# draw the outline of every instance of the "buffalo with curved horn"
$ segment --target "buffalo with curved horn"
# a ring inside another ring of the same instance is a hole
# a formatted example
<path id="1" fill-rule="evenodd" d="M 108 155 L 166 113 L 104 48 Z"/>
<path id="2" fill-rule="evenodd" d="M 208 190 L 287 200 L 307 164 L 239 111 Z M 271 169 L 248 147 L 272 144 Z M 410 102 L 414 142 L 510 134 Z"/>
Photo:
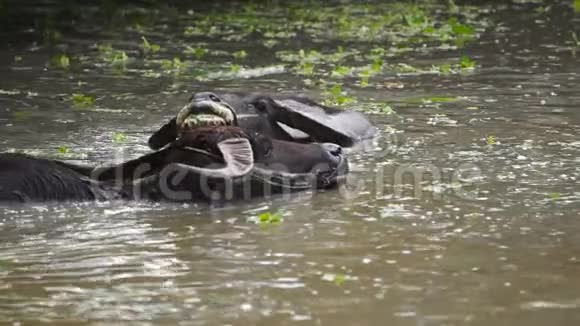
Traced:
<path id="1" fill-rule="evenodd" d="M 200 92 L 193 95 L 189 101 L 180 111 L 177 116 L 164 125 L 149 138 L 149 146 L 153 149 L 161 148 L 175 139 L 178 135 L 178 130 L 186 125 L 190 126 L 217 125 L 233 124 L 238 126 L 244 130 L 258 132 L 276 139 L 298 142 L 324 142 L 333 143 L 343 146 L 351 146 L 360 141 L 371 138 L 375 135 L 377 131 L 363 114 L 358 112 L 333 108 L 321 105 L 307 98 L 290 96 L 284 97 L 275 97 L 258 94 Z M 187 119 L 193 114 L 197 119 Z"/>
<path id="2" fill-rule="evenodd" d="M 317 188 L 329 188 L 335 186 L 347 172 L 348 166 L 339 146 L 332 144 L 304 144 L 274 139 L 257 133 L 249 133 L 237 127 L 225 126 L 178 129 L 179 136 L 162 149 L 117 165 L 94 167 L 75 165 L 58 161 L 31 157 L 27 155 L 6 153 L 0 155 L 0 201 L 80 201 L 122 199 L 134 199 L 182 201 L 210 200 L 231 200 Z M 193 116 L 189 116 L 182 125 L 189 126 Z"/>

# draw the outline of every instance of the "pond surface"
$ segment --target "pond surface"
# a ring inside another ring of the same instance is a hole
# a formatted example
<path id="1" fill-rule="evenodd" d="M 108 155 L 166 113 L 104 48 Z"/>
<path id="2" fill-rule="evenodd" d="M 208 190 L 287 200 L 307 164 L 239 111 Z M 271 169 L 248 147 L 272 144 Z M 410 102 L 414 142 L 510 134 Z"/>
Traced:
<path id="1" fill-rule="evenodd" d="M 420 8 L 402 4 L 331 5 L 283 3 L 269 6 L 231 2 L 175 7 L 144 8 L 103 1 L 100 6 L 60 7 L 50 0 L 0 5 L 0 135 L 2 151 L 16 151 L 86 163 L 100 163 L 147 153 L 146 141 L 150 133 L 175 114 L 192 92 L 216 89 L 306 94 L 318 100 L 367 112 L 382 132 L 372 144 L 348 152 L 352 168 L 348 189 L 241 203 L 216 209 L 202 204 L 115 202 L 0 207 L 0 320 L 10 323 L 126 324 L 243 325 L 577 325 L 580 321 L 580 135 L 580 70 L 579 15 L 568 1 L 553 3 L 515 1 L 504 5 L 444 6 L 427 3 Z M 255 217 L 265 212 L 281 212 L 284 221 L 276 225 L 256 225 Z"/>

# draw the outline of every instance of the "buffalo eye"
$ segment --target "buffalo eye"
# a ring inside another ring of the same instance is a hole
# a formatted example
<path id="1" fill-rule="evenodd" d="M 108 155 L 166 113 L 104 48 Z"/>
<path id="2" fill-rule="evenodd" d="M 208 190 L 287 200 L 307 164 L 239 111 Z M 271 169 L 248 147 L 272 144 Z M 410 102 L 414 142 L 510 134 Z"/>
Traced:
<path id="1" fill-rule="evenodd" d="M 267 111 L 268 105 L 267 101 L 264 99 L 260 99 L 254 103 L 254 105 L 258 111 L 265 112 Z"/>
<path id="2" fill-rule="evenodd" d="M 212 101 L 217 102 L 221 102 L 221 100 L 216 96 L 212 94 L 210 94 L 209 97 Z"/>

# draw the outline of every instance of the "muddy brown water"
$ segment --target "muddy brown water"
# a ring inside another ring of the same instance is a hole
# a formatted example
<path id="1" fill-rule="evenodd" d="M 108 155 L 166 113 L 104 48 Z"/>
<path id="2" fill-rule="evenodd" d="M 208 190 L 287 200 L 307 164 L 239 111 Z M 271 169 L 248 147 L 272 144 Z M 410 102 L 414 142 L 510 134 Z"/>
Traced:
<path id="1" fill-rule="evenodd" d="M 226 207 L 212 208 L 205 205 L 135 202 L 111 202 L 80 204 L 39 204 L 0 207 L 0 323 L 26 323 L 119 324 L 256 325 L 577 325 L 580 321 L 580 135 L 580 64 L 570 37 L 573 30 L 580 36 L 580 16 L 564 1 L 542 14 L 534 4 L 512 4 L 499 7 L 481 6 L 493 23 L 478 38 L 461 49 L 414 51 L 393 59 L 405 63 L 439 64 L 466 54 L 479 64 L 474 72 L 457 75 L 384 73 L 370 83 L 395 86 L 357 88 L 352 80 L 345 78 L 344 87 L 359 100 L 354 109 L 367 102 L 389 102 L 396 115 L 369 114 L 381 131 L 376 141 L 348 153 L 353 168 L 350 191 L 337 191 L 235 203 Z M 121 74 L 106 69 L 92 57 L 66 71 L 46 66 L 49 59 L 63 49 L 46 45 L 27 26 L 17 24 L 1 33 L 0 66 L 0 145 L 3 150 L 19 150 L 41 156 L 62 157 L 79 162 L 104 162 L 145 153 L 147 136 L 181 106 L 192 91 L 222 89 L 293 93 L 302 92 L 319 99 L 322 92 L 303 86 L 303 77 L 288 71 L 269 73 L 260 71 L 247 78 L 222 78 L 200 81 L 181 76 L 144 77 L 145 66 L 133 65 Z M 78 30 L 63 33 L 60 42 L 75 59 L 106 40 L 138 48 L 140 33 L 114 31 L 78 21 Z M 277 60 L 251 37 L 240 40 L 201 39 L 226 51 L 246 50 L 248 67 L 273 66 Z M 146 35 L 163 47 L 158 57 L 171 60 L 179 52 L 171 45 L 183 35 L 172 24 L 187 24 L 188 14 L 177 12 L 177 20 L 159 19 L 171 28 Z M 22 17 L 36 17 L 55 9 L 53 2 L 17 6 Z M 96 105 L 88 109 L 76 109 L 69 99 L 73 92 L 96 95 Z M 266 211 L 283 213 L 282 224 L 262 227 L 251 220 Z M 455 102 L 425 103 L 414 98 L 457 97 Z M 334 40 L 319 39 L 300 47 L 332 47 Z"/>

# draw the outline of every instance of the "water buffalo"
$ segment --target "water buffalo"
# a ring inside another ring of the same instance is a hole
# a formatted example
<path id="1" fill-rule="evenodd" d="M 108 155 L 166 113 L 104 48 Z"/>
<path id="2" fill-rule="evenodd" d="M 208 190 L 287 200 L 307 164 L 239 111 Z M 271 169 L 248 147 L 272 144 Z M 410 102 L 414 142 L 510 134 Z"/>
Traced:
<path id="1" fill-rule="evenodd" d="M 83 201 L 121 199 L 130 200 L 135 199 L 181 201 L 217 201 L 248 198 L 315 188 L 327 188 L 335 186 L 348 169 L 346 160 L 343 156 L 340 146 L 332 144 L 307 144 L 278 140 L 259 133 L 245 131 L 228 123 L 224 126 L 187 128 L 179 129 L 178 136 L 162 149 L 120 164 L 96 167 L 75 165 L 59 161 L 37 158 L 26 155 L 9 153 L 0 154 L 0 201 Z M 186 121 L 183 125 L 188 127 L 191 123 Z"/>
<path id="2" fill-rule="evenodd" d="M 258 132 L 276 139 L 299 142 L 326 142 L 348 147 L 362 140 L 371 138 L 376 134 L 376 130 L 364 115 L 358 112 L 333 108 L 321 105 L 307 98 L 290 96 L 284 97 L 276 97 L 259 94 L 201 92 L 193 95 L 189 101 L 174 118 L 164 125 L 149 138 L 149 146 L 153 149 L 158 149 L 174 140 L 178 136 L 178 131 L 184 124 L 201 125 L 211 124 L 215 125 L 232 124 L 237 125 L 244 130 Z M 200 119 L 194 120 L 187 120 L 192 113 Z"/>

